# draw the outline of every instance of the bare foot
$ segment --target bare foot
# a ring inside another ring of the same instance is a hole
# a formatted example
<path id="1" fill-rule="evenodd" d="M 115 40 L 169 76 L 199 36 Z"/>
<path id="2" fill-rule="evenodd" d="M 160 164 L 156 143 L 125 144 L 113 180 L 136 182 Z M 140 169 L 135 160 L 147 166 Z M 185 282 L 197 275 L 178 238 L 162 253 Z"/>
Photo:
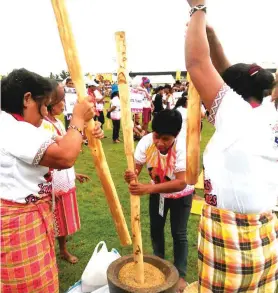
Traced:
<path id="1" fill-rule="evenodd" d="M 77 257 L 71 254 L 67 251 L 63 251 L 65 252 L 60 252 L 61 259 L 65 260 L 70 263 L 72 264 L 76 264 L 79 261 Z"/>
<path id="2" fill-rule="evenodd" d="M 178 287 L 176 292 L 181 293 L 183 293 L 185 289 L 188 285 L 188 284 L 183 278 L 179 278 Z"/>

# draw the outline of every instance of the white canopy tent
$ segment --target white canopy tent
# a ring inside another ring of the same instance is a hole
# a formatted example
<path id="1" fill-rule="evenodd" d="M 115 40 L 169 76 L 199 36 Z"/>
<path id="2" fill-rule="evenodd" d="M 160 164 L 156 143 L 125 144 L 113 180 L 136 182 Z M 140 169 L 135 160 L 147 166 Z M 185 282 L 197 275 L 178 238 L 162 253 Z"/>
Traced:
<path id="1" fill-rule="evenodd" d="M 91 81 L 95 79 L 96 76 L 94 75 L 92 75 L 91 78 L 88 76 L 84 76 L 84 80 L 85 84 L 87 84 Z M 64 86 L 66 84 L 66 80 L 67 78 L 63 80 L 62 83 Z"/>
<path id="2" fill-rule="evenodd" d="M 164 75 L 146 76 L 138 75 L 133 78 L 131 82 L 132 86 L 136 86 L 140 85 L 142 81 L 142 77 L 146 77 L 149 78 L 151 84 L 155 87 L 162 85 L 168 84 L 173 85 L 175 82 L 175 80 L 173 76 L 169 74 L 170 75 Z"/>

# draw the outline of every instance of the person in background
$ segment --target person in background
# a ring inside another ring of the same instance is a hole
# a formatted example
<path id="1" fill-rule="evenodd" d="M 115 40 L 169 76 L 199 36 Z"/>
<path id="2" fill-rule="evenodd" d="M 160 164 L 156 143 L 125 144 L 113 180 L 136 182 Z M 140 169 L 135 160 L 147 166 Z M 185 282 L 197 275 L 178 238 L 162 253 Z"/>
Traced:
<path id="1" fill-rule="evenodd" d="M 181 130 L 179 134 L 179 137 L 185 138 L 186 137 L 187 129 L 187 101 L 188 99 L 186 95 L 183 95 L 177 102 L 174 108 L 176 110 L 181 114 L 182 118 L 182 125 Z"/>
<path id="2" fill-rule="evenodd" d="M 104 101 L 105 97 L 103 96 L 102 95 L 98 89 L 98 84 L 94 81 L 92 81 L 88 83 L 88 92 L 94 99 L 95 97 L 96 105 L 97 115 L 94 117 L 95 121 L 99 121 L 101 124 L 102 129 L 105 122 L 104 113 L 103 111 L 104 107 Z"/>
<path id="3" fill-rule="evenodd" d="M 120 100 L 118 86 L 117 84 L 113 84 L 111 90 L 111 100 L 110 109 L 107 111 L 110 112 L 110 116 L 113 124 L 113 134 L 112 138 L 114 143 L 120 143 L 119 135 L 120 129 L 121 109 L 120 104 Z"/>
<path id="4" fill-rule="evenodd" d="M 54 221 L 55 235 L 57 238 L 59 245 L 60 253 L 60 257 L 70 263 L 74 264 L 78 262 L 78 258 L 67 251 L 66 241 L 66 236 L 73 234 L 80 229 L 80 220 L 76 195 L 76 190 L 75 181 L 76 179 L 81 183 L 88 181 L 89 177 L 85 175 L 75 173 L 74 167 L 62 170 L 53 170 L 52 179 L 53 192 L 55 199 Z M 62 137 L 67 134 L 64 126 L 61 121 L 57 118 L 64 110 L 65 104 L 65 95 L 63 87 L 53 80 L 53 90 L 51 98 L 51 103 L 47 106 L 48 114 L 44 119 L 40 128 L 44 130 L 49 131 L 51 135 Z"/>
<path id="5" fill-rule="evenodd" d="M 175 84 L 173 86 L 173 91 L 176 92 L 183 92 L 183 89 L 181 81 L 177 80 L 176 80 Z"/>
<path id="6" fill-rule="evenodd" d="M 150 91 L 151 90 L 150 85 L 150 81 L 147 77 L 143 77 L 142 80 L 142 82 L 139 88 L 143 93 L 144 95 L 144 101 L 142 118 L 143 130 L 146 132 L 144 133 L 148 133 L 148 128 L 150 120 L 151 122 L 152 104 L 152 99 Z"/>
<path id="7" fill-rule="evenodd" d="M 158 113 L 164 109 L 163 106 L 163 96 L 164 88 L 161 86 L 159 86 L 155 91 L 155 93 L 153 97 L 153 107 L 154 105 L 153 116 L 154 116 Z"/>
<path id="8" fill-rule="evenodd" d="M 134 118 L 134 128 L 133 126 L 134 139 L 135 141 L 139 141 L 145 134 L 145 132 L 142 128 L 141 124 L 140 123 L 140 118 L 138 114 L 135 114 L 133 120 Z"/>
<path id="9" fill-rule="evenodd" d="M 101 75 L 101 74 L 96 77 L 98 78 L 94 80 L 95 82 L 96 83 L 97 83 L 98 90 L 102 96 L 106 96 L 104 95 L 105 89 L 105 81 L 103 75 Z"/>
<path id="10" fill-rule="evenodd" d="M 277 199 L 278 187 L 278 122 L 276 117 L 270 113 L 270 107 L 274 111 L 275 103 L 262 104 L 264 90 L 271 89 L 274 79 L 271 73 L 255 64 L 236 64 L 231 66 L 224 54 L 223 50 L 214 35 L 212 39 L 207 29 L 205 0 L 187 0 L 192 7 L 191 16 L 186 35 L 186 42 L 185 53 L 187 70 L 205 106 L 210 112 L 208 120 L 215 126 L 216 130 L 205 150 L 203 158 L 204 168 L 204 180 L 206 205 L 204 206 L 199 228 L 198 259 L 199 285 L 198 292 L 277 292 L 278 286 L 277 280 L 278 264 L 278 221 L 276 216 L 272 211 Z"/>
<path id="11" fill-rule="evenodd" d="M 192 195 L 194 191 L 194 186 L 187 185 L 185 180 L 186 162 L 186 150 L 184 140 L 179 140 L 178 135 L 182 126 L 182 119 L 181 115 L 178 111 L 166 109 L 158 113 L 154 118 L 152 122 L 152 128 L 153 132 L 143 137 L 139 142 L 135 151 L 135 159 L 136 165 L 135 172 L 129 169 L 125 173 L 125 179 L 129 186 L 129 190 L 131 194 L 139 196 L 150 194 L 149 201 L 150 226 L 152 243 L 154 254 L 159 257 L 165 258 L 165 249 L 164 228 L 166 221 L 168 212 L 170 211 L 170 220 L 174 251 L 174 263 L 179 273 L 180 277 L 178 287 L 178 292 L 183 292 L 187 284 L 184 278 L 186 277 L 188 249 L 187 234 L 187 225 L 190 213 L 192 202 Z M 139 176 L 144 165 L 146 165 L 151 179 L 151 183 L 142 183 L 136 179 Z M 129 183 L 134 180 L 138 183 Z"/>
<path id="12" fill-rule="evenodd" d="M 154 93 L 154 89 L 152 84 L 150 82 L 150 87 L 149 85 L 150 88 L 149 93 L 152 97 Z"/>
<path id="13" fill-rule="evenodd" d="M 53 218 L 51 209 L 52 189 L 52 169 L 66 169 L 72 167 L 80 152 L 82 141 L 82 133 L 86 122 L 93 118 L 94 113 L 93 104 L 86 99 L 82 102 L 75 105 L 69 127 L 65 136 L 58 138 L 47 132 L 39 129 L 43 119 L 47 114 L 47 107 L 51 101 L 52 86 L 49 80 L 37 74 L 24 69 L 15 69 L 9 75 L 1 80 L 0 145 L 0 170 L 1 182 L 0 186 L 1 214 L 1 292 L 28 293 L 34 292 L 59 293 L 59 286 L 54 241 Z M 93 133 L 96 137 L 102 132 L 98 126 Z"/>
<path id="14" fill-rule="evenodd" d="M 65 93 L 65 108 L 64 112 L 65 126 L 66 130 L 67 130 L 71 120 L 74 106 L 76 104 L 77 100 L 77 96 L 73 81 L 72 80 L 69 76 L 66 80 L 66 85 L 64 89 Z"/>
<path id="15" fill-rule="evenodd" d="M 175 103 L 172 91 L 172 89 L 171 85 L 167 84 L 164 87 L 164 95 L 163 100 L 164 108 L 167 109 L 173 109 L 175 107 Z"/>
<path id="16" fill-rule="evenodd" d="M 73 82 L 71 78 L 69 76 L 66 80 L 66 87 L 73 88 L 75 87 Z"/>

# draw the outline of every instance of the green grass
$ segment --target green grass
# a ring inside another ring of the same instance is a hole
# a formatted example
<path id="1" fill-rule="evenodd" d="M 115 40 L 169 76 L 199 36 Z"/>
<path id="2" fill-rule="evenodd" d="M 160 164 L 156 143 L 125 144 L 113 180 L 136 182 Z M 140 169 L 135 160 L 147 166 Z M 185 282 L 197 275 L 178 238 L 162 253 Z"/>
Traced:
<path id="1" fill-rule="evenodd" d="M 64 292 L 72 285 L 81 278 L 82 273 L 97 243 L 102 240 L 106 241 L 109 249 L 114 248 L 118 249 L 121 255 L 132 254 L 132 247 L 121 247 L 119 242 L 105 197 L 94 167 L 89 148 L 84 146 L 83 151 L 80 155 L 75 166 L 76 172 L 90 175 L 91 181 L 82 185 L 77 182 L 77 192 L 81 222 L 81 230 L 69 237 L 67 243 L 69 251 L 76 255 L 79 259 L 78 263 L 73 265 L 61 260 L 57 254 L 59 270 L 60 286 L 60 292 Z M 123 174 L 126 168 L 126 160 L 123 143 L 117 144 L 112 144 L 111 131 L 104 127 L 107 138 L 102 141 L 103 146 L 110 169 L 123 209 L 126 220 L 130 231 L 130 206 L 128 190 L 123 178 Z M 199 216 L 191 214 L 188 225 L 188 236 L 189 248 L 187 281 L 192 282 L 197 280 L 197 235 Z M 151 254 L 152 252 L 149 229 L 148 200 L 148 196 L 143 196 L 141 202 L 141 222 L 144 253 Z M 171 261 L 173 260 L 172 243 L 169 221 L 169 216 L 165 236 L 166 258 Z M 205 121 L 202 133 L 201 150 L 202 153 L 213 132 L 213 128 Z M 149 178 L 145 170 L 140 176 L 140 181 L 144 182 L 148 182 Z M 198 195 L 202 195 L 202 191 L 197 191 Z"/>

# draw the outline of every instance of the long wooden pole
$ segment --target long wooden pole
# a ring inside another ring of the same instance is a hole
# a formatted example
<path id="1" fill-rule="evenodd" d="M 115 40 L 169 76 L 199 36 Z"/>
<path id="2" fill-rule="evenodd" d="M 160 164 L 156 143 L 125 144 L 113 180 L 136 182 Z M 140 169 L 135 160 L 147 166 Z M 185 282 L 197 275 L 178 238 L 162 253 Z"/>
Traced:
<path id="1" fill-rule="evenodd" d="M 130 102 L 130 95 L 128 83 L 128 74 L 126 68 L 127 57 L 126 54 L 126 41 L 124 32 L 115 32 L 116 43 L 118 64 L 119 65 L 118 72 L 118 82 L 120 99 L 121 107 L 121 118 L 123 131 L 125 152 L 127 159 L 128 170 L 135 170 L 134 157 L 133 123 L 132 118 Z M 136 274 L 136 281 L 141 284 L 144 283 L 144 272 L 143 255 L 142 242 L 140 220 L 140 197 L 136 196 L 130 195 L 131 205 L 131 215 L 132 233 L 133 247 L 134 259 Z"/>
<path id="2" fill-rule="evenodd" d="M 103 149 L 100 141 L 92 137 L 91 132 L 95 124 L 93 118 L 88 124 L 86 131 L 88 142 L 95 165 L 97 173 L 103 187 L 110 210 L 122 245 L 125 246 L 131 244 L 131 240 L 120 202 L 109 169 Z M 83 100 L 87 96 L 83 73 L 79 60 L 78 52 L 76 46 L 68 14 L 65 3 L 65 0 L 51 0 L 57 23 L 61 41 L 63 46 L 65 57 L 71 77 L 75 85 L 79 102 Z"/>
<path id="3" fill-rule="evenodd" d="M 186 160 L 186 180 L 188 184 L 193 185 L 197 184 L 199 174 L 200 154 L 200 142 L 201 120 L 201 102 L 200 97 L 190 78 L 189 73 L 187 79 L 189 83 L 188 99 L 187 108 L 187 114 L 188 118 L 187 123 L 186 148 L 187 153 Z"/>

